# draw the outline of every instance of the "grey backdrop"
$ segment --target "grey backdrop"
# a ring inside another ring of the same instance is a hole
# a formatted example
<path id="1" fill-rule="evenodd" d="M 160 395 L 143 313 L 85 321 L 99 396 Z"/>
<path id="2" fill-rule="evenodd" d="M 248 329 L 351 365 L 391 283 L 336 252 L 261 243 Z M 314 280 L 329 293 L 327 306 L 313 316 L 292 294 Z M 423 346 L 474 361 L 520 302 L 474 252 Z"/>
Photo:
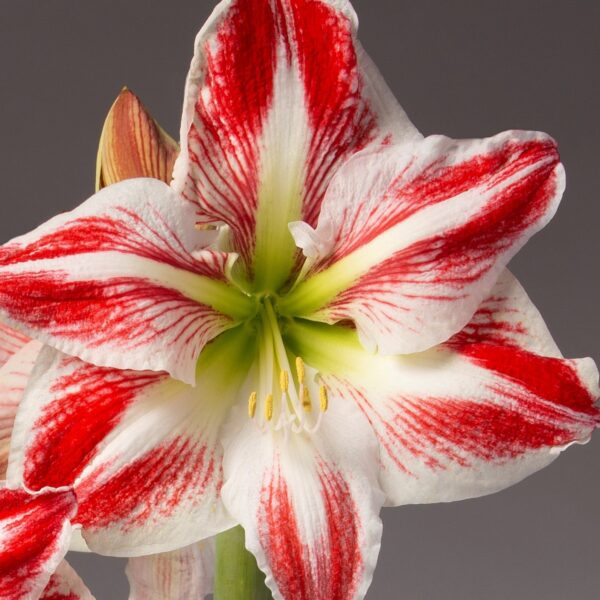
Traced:
<path id="1" fill-rule="evenodd" d="M 600 119 L 599 112 L 600 5 L 593 0 L 355 0 L 361 21 L 361 38 L 416 125 L 425 133 L 443 133 L 457 137 L 485 136 L 509 128 L 545 129 L 559 140 L 568 175 L 568 190 L 556 220 L 526 247 L 512 266 L 542 311 L 566 356 L 600 356 L 600 323 L 597 313 L 599 239 L 597 235 Z M 5 239 L 25 231 L 59 211 L 70 209 L 92 193 L 97 139 L 105 112 L 124 83 L 136 91 L 168 130 L 177 134 L 184 77 L 189 63 L 194 35 L 212 8 L 212 0 L 51 0 L 0 0 L 0 170 L 0 238 Z M 587 446 L 572 449 L 549 468 L 499 495 L 461 503 L 384 510 L 383 548 L 369 597 L 373 600 L 412 599 L 443 600 L 555 600 L 597 598 L 600 587 L 600 531 L 599 436 Z M 70 559 L 100 600 L 126 598 L 126 583 L 119 560 L 77 555 Z"/>

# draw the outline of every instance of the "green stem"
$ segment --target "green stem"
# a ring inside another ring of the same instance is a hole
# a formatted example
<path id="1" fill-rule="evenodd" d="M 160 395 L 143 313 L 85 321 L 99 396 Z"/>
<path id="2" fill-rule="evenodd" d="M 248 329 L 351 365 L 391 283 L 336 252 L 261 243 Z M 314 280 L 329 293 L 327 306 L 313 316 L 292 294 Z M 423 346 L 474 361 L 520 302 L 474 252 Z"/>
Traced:
<path id="1" fill-rule="evenodd" d="M 272 595 L 264 583 L 265 577 L 258 567 L 254 556 L 246 550 L 244 532 L 242 527 L 238 526 L 218 535 L 216 542 L 216 559 L 214 600 L 272 600 Z"/>

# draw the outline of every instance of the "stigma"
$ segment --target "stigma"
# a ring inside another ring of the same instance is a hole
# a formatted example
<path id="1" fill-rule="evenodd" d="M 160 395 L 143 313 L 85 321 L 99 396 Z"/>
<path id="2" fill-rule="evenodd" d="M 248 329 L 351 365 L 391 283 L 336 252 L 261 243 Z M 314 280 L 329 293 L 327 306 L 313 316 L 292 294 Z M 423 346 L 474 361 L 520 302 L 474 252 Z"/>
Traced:
<path id="1" fill-rule="evenodd" d="M 283 431 L 284 435 L 303 432 L 314 433 L 319 429 L 323 416 L 326 412 L 329 404 L 327 388 L 323 385 L 314 385 L 307 382 L 305 363 L 302 358 L 297 357 L 295 361 L 295 378 L 289 369 L 280 369 L 277 387 L 273 386 L 268 392 L 262 384 L 263 390 L 251 392 L 248 399 L 248 416 L 255 421 L 261 430 Z"/>

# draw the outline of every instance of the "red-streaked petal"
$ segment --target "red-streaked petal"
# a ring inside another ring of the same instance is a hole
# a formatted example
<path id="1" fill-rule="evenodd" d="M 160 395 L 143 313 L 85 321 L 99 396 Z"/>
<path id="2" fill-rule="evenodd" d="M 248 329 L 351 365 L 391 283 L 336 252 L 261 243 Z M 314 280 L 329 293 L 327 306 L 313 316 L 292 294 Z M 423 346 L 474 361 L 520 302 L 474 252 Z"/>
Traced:
<path id="1" fill-rule="evenodd" d="M 236 248 L 249 264 L 254 260 L 257 271 L 265 267 L 267 245 L 277 242 L 289 268 L 295 249 L 287 231 L 287 222 L 301 218 L 315 225 L 324 194 L 333 173 L 348 157 L 365 146 L 420 137 L 361 48 L 355 47 L 356 16 L 348 2 L 332 0 L 226 0 L 220 4 L 196 39 L 195 52 L 186 87 L 181 133 L 182 152 L 174 170 L 174 186 L 196 204 L 203 219 L 228 223 L 233 231 Z"/>
<path id="2" fill-rule="evenodd" d="M 598 371 L 592 359 L 569 360 L 561 358 L 537 311 L 515 279 L 506 272 L 468 326 L 447 343 L 422 353 L 409 356 L 386 357 L 366 354 L 351 330 L 336 328 L 335 346 L 324 350 L 332 332 L 323 331 L 329 326 L 314 324 L 304 328 L 302 350 L 305 358 L 324 365 L 324 380 L 332 394 L 357 403 L 373 427 L 381 446 L 381 484 L 392 505 L 458 500 L 492 493 L 514 484 L 550 463 L 570 444 L 586 442 L 600 422 Z"/>
<path id="3" fill-rule="evenodd" d="M 213 591 L 214 559 L 214 539 L 211 539 L 170 552 L 139 557 L 129 559 L 126 571 L 130 586 L 130 593 L 129 600 L 200 600 Z"/>
<path id="4" fill-rule="evenodd" d="M 505 269 L 494 286 L 490 294 L 482 303 L 467 325 L 449 341 L 450 345 L 463 345 L 483 342 L 496 345 L 519 348 L 542 356 L 559 358 L 563 357 L 539 311 L 532 302 L 521 285 L 508 269 Z"/>
<path id="5" fill-rule="evenodd" d="M 15 416 L 36 360 L 42 346 L 38 341 L 31 341 L 13 355 L 6 364 L 0 368 L 0 480 L 5 479 L 11 438 Z"/>
<path id="6" fill-rule="evenodd" d="M 353 406 L 346 406 L 333 400 L 318 432 L 313 435 L 292 433 L 286 442 L 280 434 L 262 433 L 243 411 L 236 415 L 225 446 L 225 468 L 226 482 L 223 488 L 223 500 L 229 511 L 244 526 L 247 547 L 255 556 L 275 599 L 314 600 L 349 600 L 363 598 L 370 584 L 380 546 L 381 522 L 378 515 L 383 498 L 377 480 L 377 446 L 367 423 Z"/>
<path id="7" fill-rule="evenodd" d="M 67 551 L 71 532 L 70 518 L 76 513 L 76 502 L 74 494 L 70 491 L 50 491 L 35 495 L 22 490 L 10 490 L 5 488 L 0 490 L 0 597 L 6 600 L 33 600 L 39 597 L 60 562 Z"/>
<path id="8" fill-rule="evenodd" d="M 332 323 L 349 319 L 354 321 L 364 344 L 370 349 L 378 348 L 384 354 L 419 352 L 444 341 L 464 327 L 493 286 L 505 264 L 531 236 L 548 222 L 558 206 L 564 187 L 564 173 L 554 141 L 542 133 L 511 131 L 483 140 L 457 141 L 435 135 L 421 142 L 362 154 L 349 161 L 338 173 L 328 191 L 315 237 L 335 231 L 328 255 L 316 261 L 310 278 L 300 284 L 283 304 L 285 311 Z M 305 232 L 301 243 L 306 244 L 309 239 Z"/>
<path id="9" fill-rule="evenodd" d="M 34 491 L 48 486 L 73 485 L 80 506 L 74 524 L 82 525 L 84 538 L 91 550 L 105 554 L 131 556 L 167 551 L 181 547 L 230 527 L 234 524 L 221 506 L 219 496 L 222 483 L 222 451 L 218 434 L 228 406 L 222 395 L 227 390 L 205 382 L 194 388 L 160 373 L 117 370 L 94 366 L 46 347 L 41 354 L 17 416 L 13 436 L 8 478 L 11 485 L 23 484 Z"/>
<path id="10" fill-rule="evenodd" d="M 72 567 L 67 562 L 63 560 L 56 571 L 51 577 L 41 597 L 41 600 L 94 600 L 94 597 Z"/>
<path id="11" fill-rule="evenodd" d="M 7 362 L 9 358 L 29 342 L 30 338 L 24 334 L 0 322 L 0 368 Z"/>
<path id="12" fill-rule="evenodd" d="M 206 233 L 198 232 L 190 225 L 195 219 L 193 209 L 164 183 L 150 179 L 135 179 L 106 188 L 73 211 L 56 217 L 32 232 L 10 242 L 0 249 L 0 310 L 9 322 L 17 323 L 33 336 L 67 353 L 101 366 L 168 371 L 177 378 L 193 383 L 195 366 L 201 347 L 230 325 L 230 320 L 206 304 L 203 296 L 216 285 L 232 291 L 223 283 L 228 254 L 205 251 L 194 258 L 191 253 L 205 242 Z"/>

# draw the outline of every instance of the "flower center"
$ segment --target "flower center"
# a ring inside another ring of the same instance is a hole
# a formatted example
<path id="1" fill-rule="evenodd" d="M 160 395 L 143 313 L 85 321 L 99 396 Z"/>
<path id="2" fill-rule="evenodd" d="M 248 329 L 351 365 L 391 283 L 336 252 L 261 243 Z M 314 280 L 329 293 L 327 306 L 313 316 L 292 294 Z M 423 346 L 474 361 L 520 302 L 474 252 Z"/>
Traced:
<path id="1" fill-rule="evenodd" d="M 259 311 L 260 327 L 260 337 L 258 351 L 257 389 L 251 392 L 248 401 L 248 414 L 262 430 L 270 429 L 283 432 L 285 436 L 291 431 L 297 433 L 303 431 L 311 433 L 317 430 L 328 407 L 327 388 L 315 381 L 315 373 L 308 369 L 301 357 L 293 357 L 286 348 L 281 333 L 278 318 L 271 298 L 267 296 L 261 300 L 261 307 Z"/>

